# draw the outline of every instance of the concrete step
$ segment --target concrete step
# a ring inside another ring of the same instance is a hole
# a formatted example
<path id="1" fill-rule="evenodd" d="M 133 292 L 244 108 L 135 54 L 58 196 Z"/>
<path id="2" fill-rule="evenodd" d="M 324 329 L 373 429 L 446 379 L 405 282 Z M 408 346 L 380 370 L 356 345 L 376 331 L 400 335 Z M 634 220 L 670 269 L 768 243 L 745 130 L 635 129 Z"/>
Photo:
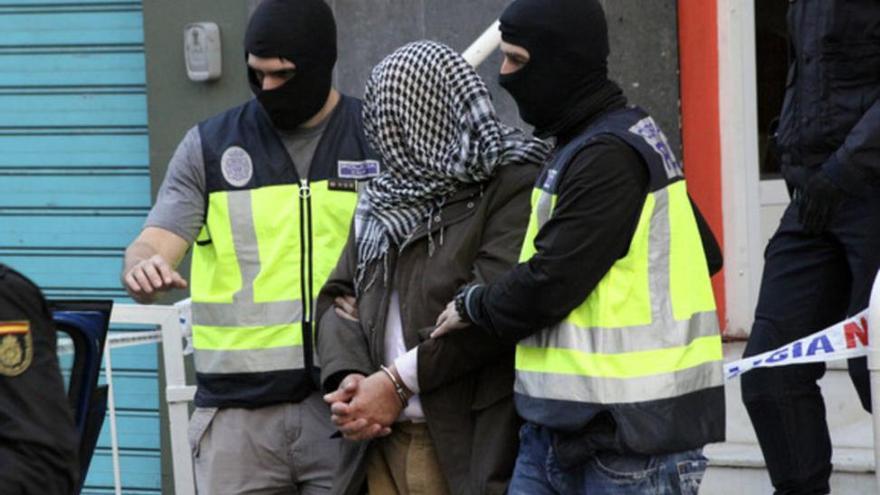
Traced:
<path id="1" fill-rule="evenodd" d="M 857 395 L 849 379 L 845 362 L 833 362 L 828 364 L 828 371 L 819 383 L 826 403 L 827 418 L 834 448 L 832 459 L 834 470 L 831 481 L 833 494 L 877 494 L 874 475 L 873 430 L 871 416 L 861 408 Z M 742 403 L 739 379 L 726 383 L 727 428 L 727 442 L 708 446 L 705 452 L 710 461 L 710 466 L 700 490 L 701 495 L 768 494 L 773 492 L 762 454 L 746 411 Z M 725 362 L 739 359 L 746 344 L 737 342 L 724 345 Z"/>
<path id="2" fill-rule="evenodd" d="M 728 443 L 708 445 L 704 452 L 711 462 L 700 488 L 700 495 L 735 495 L 772 494 L 773 490 L 760 449 L 756 444 Z M 836 447 L 832 457 L 834 469 L 831 479 L 831 490 L 834 495 L 860 495 L 877 494 L 873 466 L 873 450 L 860 448 L 848 448 Z"/>

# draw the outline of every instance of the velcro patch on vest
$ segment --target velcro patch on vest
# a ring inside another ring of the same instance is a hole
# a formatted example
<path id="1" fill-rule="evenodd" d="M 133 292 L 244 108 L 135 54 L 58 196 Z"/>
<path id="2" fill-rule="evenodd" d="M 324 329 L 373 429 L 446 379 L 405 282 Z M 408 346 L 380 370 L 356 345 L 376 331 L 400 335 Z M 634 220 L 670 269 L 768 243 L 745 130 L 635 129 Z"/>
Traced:
<path id="1" fill-rule="evenodd" d="M 26 371 L 32 362 L 33 352 L 32 340 L 29 321 L 0 321 L 0 375 L 14 377 Z"/>
<path id="2" fill-rule="evenodd" d="M 352 179 L 328 179 L 328 190 L 333 191 L 344 191 L 357 192 L 357 181 Z"/>
<path id="3" fill-rule="evenodd" d="M 365 180 L 375 177 L 380 174 L 380 166 L 378 160 L 365 160 L 363 161 L 338 161 L 338 176 L 343 179 Z"/>

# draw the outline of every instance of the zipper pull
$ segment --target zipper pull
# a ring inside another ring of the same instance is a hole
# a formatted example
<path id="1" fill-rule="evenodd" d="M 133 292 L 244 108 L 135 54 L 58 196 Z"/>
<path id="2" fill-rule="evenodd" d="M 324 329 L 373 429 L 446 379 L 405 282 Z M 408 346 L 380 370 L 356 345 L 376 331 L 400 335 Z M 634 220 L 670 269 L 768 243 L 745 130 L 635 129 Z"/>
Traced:
<path id="1" fill-rule="evenodd" d="M 301 185 L 299 193 L 300 198 L 304 199 L 308 199 L 311 195 L 311 190 L 309 184 L 308 179 L 301 179 L 300 182 Z"/>

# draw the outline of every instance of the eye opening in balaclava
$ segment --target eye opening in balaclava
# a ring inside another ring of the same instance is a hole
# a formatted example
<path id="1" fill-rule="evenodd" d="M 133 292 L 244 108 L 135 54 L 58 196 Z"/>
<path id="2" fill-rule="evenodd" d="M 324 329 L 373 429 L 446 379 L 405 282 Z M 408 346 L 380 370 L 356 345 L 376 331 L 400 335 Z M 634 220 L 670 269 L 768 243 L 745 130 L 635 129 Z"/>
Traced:
<path id="1" fill-rule="evenodd" d="M 254 70 L 248 65 L 248 81 L 252 91 L 276 127 L 283 130 L 290 130 L 296 128 L 319 112 L 328 98 L 332 85 L 332 72 L 337 58 L 336 37 L 336 26 L 332 11 L 324 0 L 264 0 L 254 12 L 248 24 L 244 44 L 246 58 L 249 53 L 261 58 L 283 58 L 296 64 L 296 75 L 277 88 L 264 90 Z"/>
<path id="2" fill-rule="evenodd" d="M 500 17 L 502 38 L 505 42 L 525 48 L 529 53 L 529 62 L 513 73 L 499 75 L 499 84 L 509 92 L 516 102 L 522 119 L 535 127 L 535 134 L 542 137 L 554 135 L 596 111 L 603 101 L 613 98 L 622 98 L 620 89 L 608 79 L 607 60 L 609 53 L 607 25 L 604 12 L 598 0 L 514 0 Z"/>
<path id="3" fill-rule="evenodd" d="M 263 86 L 263 82 L 265 78 L 265 74 L 261 75 L 261 70 L 255 68 L 251 65 L 252 61 L 252 57 L 256 57 L 254 54 L 247 54 L 246 57 L 248 68 L 247 74 L 248 76 L 248 82 L 254 91 L 261 90 Z M 274 57 L 270 59 L 276 61 L 281 64 L 271 72 L 278 78 L 277 74 L 283 72 L 289 72 L 289 76 L 284 82 L 295 77 L 296 70 L 295 66 L 290 66 L 293 62 L 281 57 Z M 267 60 L 259 57 L 257 57 L 260 60 Z"/>

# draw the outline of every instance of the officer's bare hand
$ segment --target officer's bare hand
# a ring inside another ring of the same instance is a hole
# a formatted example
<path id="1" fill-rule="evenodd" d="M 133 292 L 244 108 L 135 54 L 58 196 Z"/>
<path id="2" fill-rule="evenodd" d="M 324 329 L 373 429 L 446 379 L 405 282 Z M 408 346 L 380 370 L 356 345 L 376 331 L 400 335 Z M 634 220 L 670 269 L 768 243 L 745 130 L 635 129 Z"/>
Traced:
<path id="1" fill-rule="evenodd" d="M 348 295 L 334 298 L 334 308 L 337 315 L 341 318 L 351 321 L 358 322 L 359 320 L 359 316 L 356 298 L 353 296 Z"/>
<path id="2" fill-rule="evenodd" d="M 456 309 L 454 301 L 449 303 L 444 311 L 439 316 L 436 322 L 436 329 L 430 334 L 431 338 L 437 338 L 452 332 L 466 328 L 471 324 L 464 322 Z"/>
<path id="3" fill-rule="evenodd" d="M 160 255 L 155 255 L 136 264 L 123 276 L 123 283 L 130 296 L 139 303 L 144 304 L 152 303 L 161 292 L 176 288 L 183 289 L 188 285 L 185 279 Z"/>

